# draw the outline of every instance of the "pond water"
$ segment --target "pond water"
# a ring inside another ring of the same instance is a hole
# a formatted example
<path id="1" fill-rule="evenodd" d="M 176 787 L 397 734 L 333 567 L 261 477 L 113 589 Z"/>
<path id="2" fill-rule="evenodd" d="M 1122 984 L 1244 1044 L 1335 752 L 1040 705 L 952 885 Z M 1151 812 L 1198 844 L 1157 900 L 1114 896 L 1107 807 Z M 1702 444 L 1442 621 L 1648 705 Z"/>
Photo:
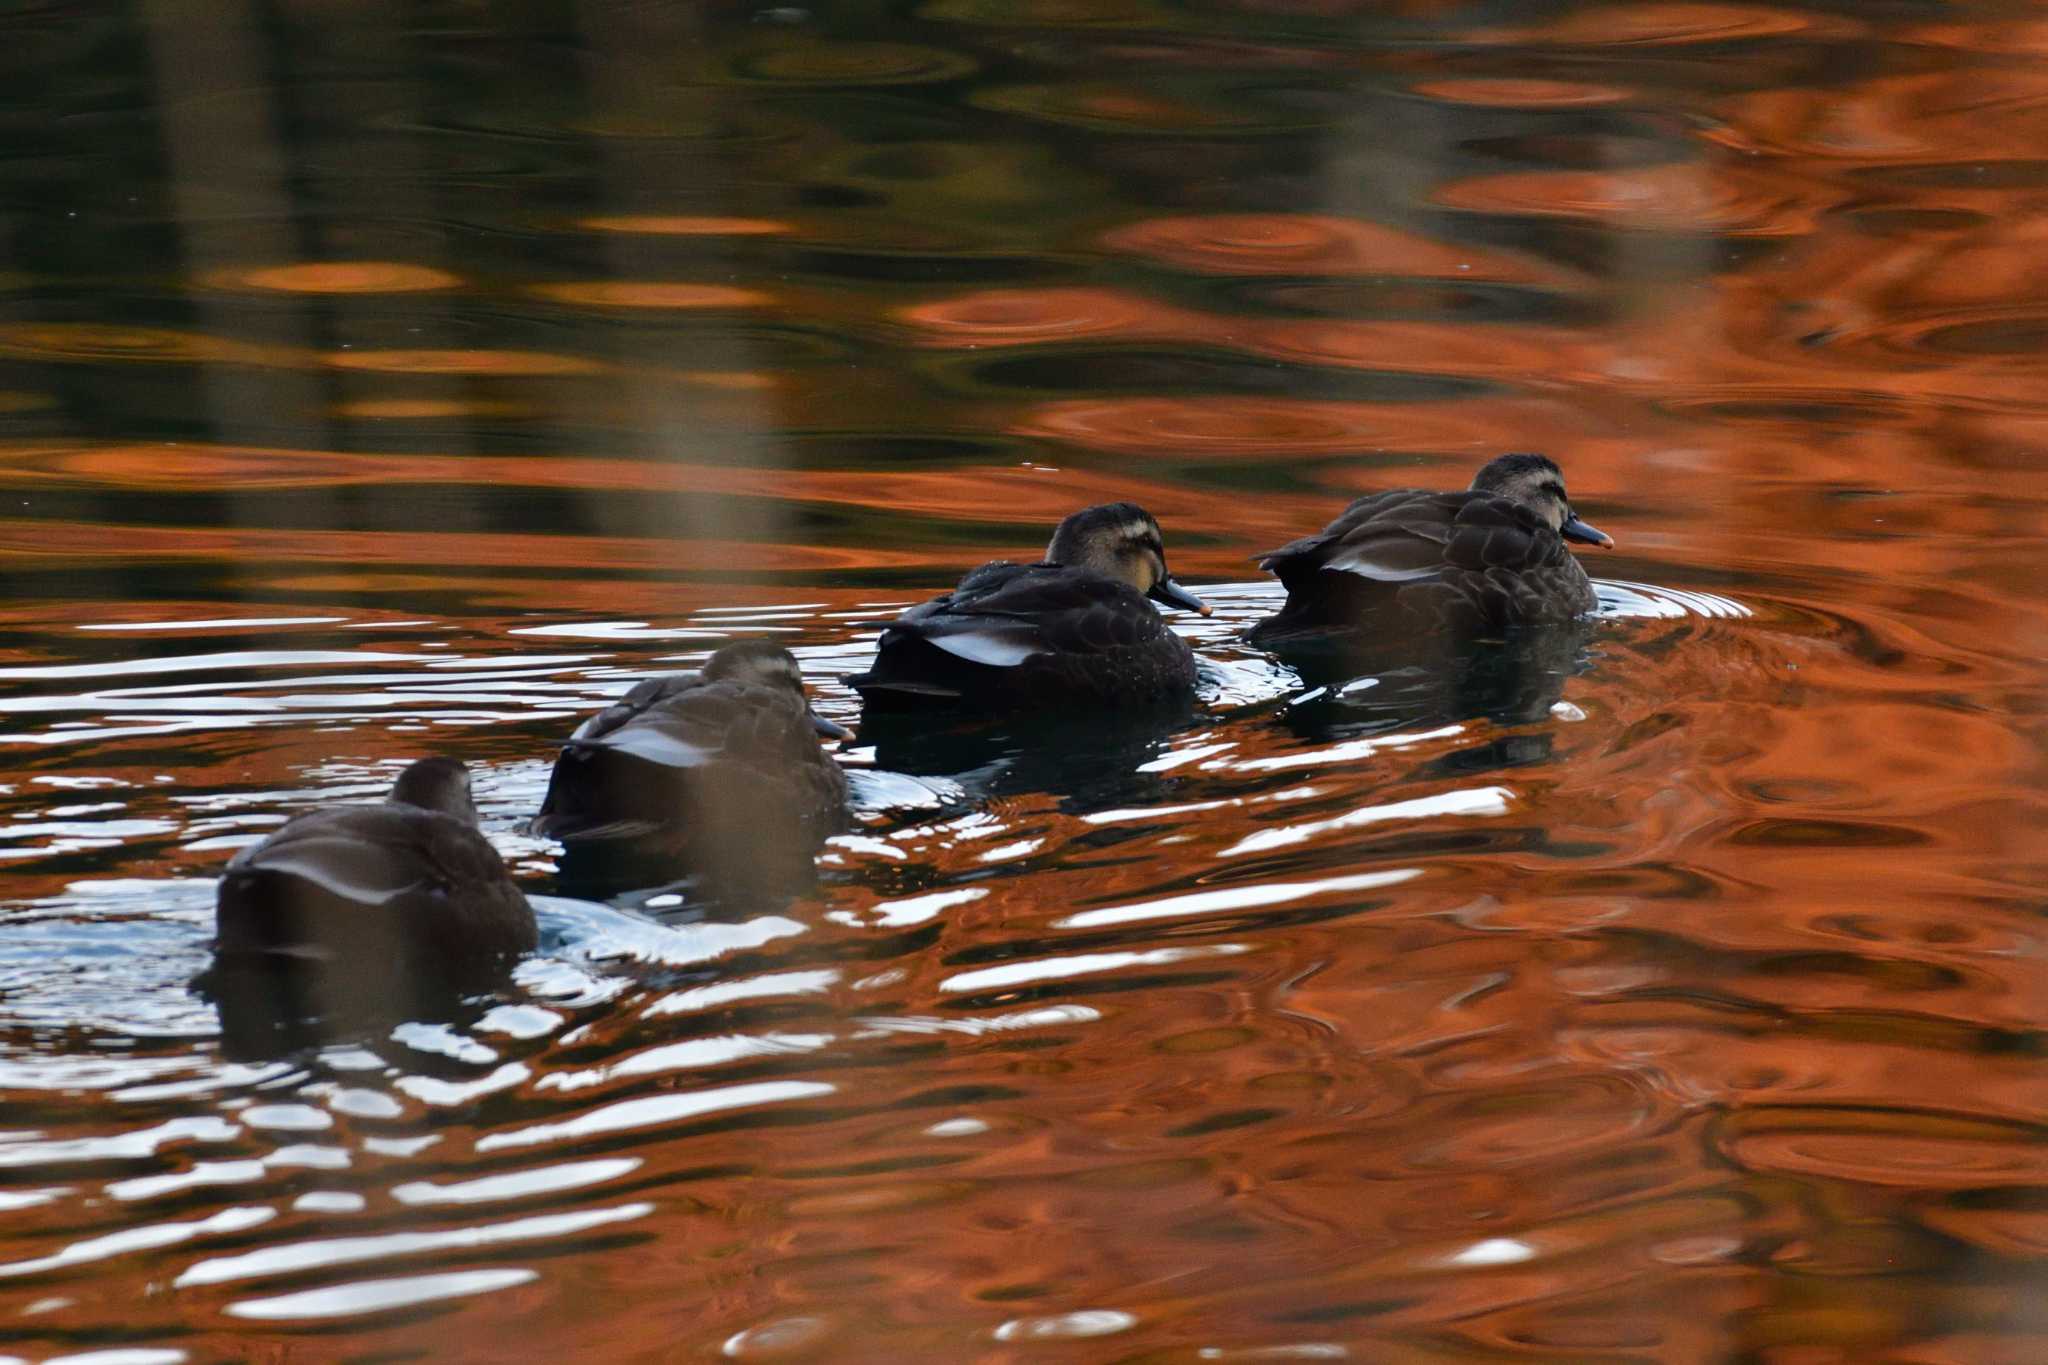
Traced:
<path id="1" fill-rule="evenodd" d="M 964 0 L 818 6 L 151 4 L 18 6 L 0 24 L 0 741 L 0 1359 L 1215 1360 L 2035 1363 L 2048 1358 L 2041 937 L 2048 327 L 2048 23 L 2028 5 Z M 881 621 L 988 558 L 1029 554 L 1064 511 L 1128 497 L 1161 517 L 1174 570 L 1219 610 L 1176 620 L 1205 656 L 1200 718 L 1063 753 L 997 746 L 962 771 L 906 774 L 850 744 L 860 825 L 827 850 L 816 895 L 739 914 L 657 890 L 602 905 L 561 895 L 550 845 L 520 833 L 578 716 L 737 635 L 785 640 L 838 720 Z M 544 946 L 495 1002 L 269 1063 L 229 1058 L 188 980 L 207 960 L 214 880 L 229 855 L 309 803 L 373 797 L 405 760 L 437 751 L 474 764 L 487 828 L 539 905 Z M 1547 450 L 1617 550 L 1589 554 L 1603 613 L 1582 651 L 1533 697 L 1374 681 L 1312 699 L 1240 637 L 1279 597 L 1248 562 L 1373 488 L 1462 485 L 1488 454 Z"/>

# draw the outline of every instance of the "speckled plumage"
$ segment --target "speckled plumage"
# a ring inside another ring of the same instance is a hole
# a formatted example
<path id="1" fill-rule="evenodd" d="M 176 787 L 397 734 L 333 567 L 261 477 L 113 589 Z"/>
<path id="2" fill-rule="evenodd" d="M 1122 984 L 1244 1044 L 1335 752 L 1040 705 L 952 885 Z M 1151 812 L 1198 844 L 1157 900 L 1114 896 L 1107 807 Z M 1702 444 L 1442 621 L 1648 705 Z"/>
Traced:
<path id="1" fill-rule="evenodd" d="M 573 849 L 580 844 L 627 845 L 673 863 L 674 870 L 756 880 L 757 874 L 779 880 L 804 871 L 824 839 L 846 824 L 848 788 L 844 773 L 822 748 L 791 657 L 784 650 L 744 646 L 788 671 L 786 676 L 714 676 L 719 655 L 707 671 L 646 680 L 579 728 L 560 752 L 534 832 L 560 840 Z"/>
<path id="2" fill-rule="evenodd" d="M 1190 698 L 1198 681 L 1194 655 L 1148 600 L 1148 595 L 1190 609 L 1207 610 L 1167 575 L 1156 521 L 1132 504 L 1114 504 L 1081 512 L 1063 522 L 1043 563 L 995 561 L 970 572 L 954 590 L 910 610 L 884 629 L 870 670 L 847 678 L 872 712 L 948 706 L 993 713 L 1117 709 L 1173 703 Z M 1157 575 L 1148 593 L 1126 578 L 1103 570 L 1116 564 L 1113 547 L 1121 536 L 1149 553 Z"/>
<path id="3" fill-rule="evenodd" d="M 1567 621 L 1590 613 L 1597 604 L 1592 585 L 1561 531 L 1526 501 L 1476 487 L 1459 493 L 1403 489 L 1360 497 L 1322 531 L 1261 556 L 1260 563 L 1279 577 L 1289 594 L 1282 610 L 1253 629 L 1254 643 L 1275 644 L 1320 633 L 1362 629 L 1390 637 L 1431 632 L 1477 638 L 1493 637 L 1516 628 Z M 1521 460 L 1515 468 L 1536 476 L 1555 475 L 1556 467 L 1540 457 L 1510 456 L 1487 469 Z M 1606 539 L 1572 518 L 1557 481 L 1564 526 Z"/>

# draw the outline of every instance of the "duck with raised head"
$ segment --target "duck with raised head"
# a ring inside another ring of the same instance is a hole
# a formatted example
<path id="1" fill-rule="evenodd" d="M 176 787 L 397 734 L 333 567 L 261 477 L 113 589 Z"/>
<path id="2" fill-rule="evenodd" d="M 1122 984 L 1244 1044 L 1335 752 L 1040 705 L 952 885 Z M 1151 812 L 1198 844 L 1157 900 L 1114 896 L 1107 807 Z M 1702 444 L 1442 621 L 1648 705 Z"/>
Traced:
<path id="1" fill-rule="evenodd" d="M 1288 593 L 1284 607 L 1252 630 L 1253 643 L 1276 647 L 1337 634 L 1362 632 L 1389 639 L 1426 634 L 1489 638 L 1523 627 L 1570 621 L 1593 612 L 1597 602 L 1588 575 L 1568 547 L 1571 542 L 1611 547 L 1613 540 L 1575 515 L 1559 466 L 1539 453 L 1502 455 L 1485 465 L 1462 493 L 1403 488 L 1361 497 L 1321 531 L 1258 557 L 1261 566 L 1277 574 Z"/>
<path id="2" fill-rule="evenodd" d="M 847 677 L 871 712 L 958 707 L 987 712 L 1072 713 L 1185 701 L 1193 695 L 1197 678 L 1193 653 L 1151 604 L 1157 602 L 1207 616 L 1211 608 L 1175 581 L 1168 569 L 1159 522 L 1135 503 L 1092 506 L 1062 520 L 1039 564 L 994 561 L 970 572 L 954 590 L 910 610 L 883 629 L 876 659 L 866 672 Z"/>
<path id="3" fill-rule="evenodd" d="M 803 877 L 826 837 L 845 828 L 849 787 L 841 767 L 821 748 L 818 737 L 844 738 L 849 733 L 811 708 L 797 661 L 786 649 L 763 640 L 742 640 L 718 648 L 700 671 L 646 680 L 576 729 L 559 754 L 533 833 L 562 841 L 572 854 L 604 847 L 666 864 L 675 872 L 707 874 L 727 886 L 781 885 Z"/>
<path id="4" fill-rule="evenodd" d="M 501 985 L 513 961 L 538 943 L 535 916 L 500 856 L 479 829 L 468 770 L 456 759 L 432 756 L 405 767 L 384 802 L 324 807 L 300 814 L 231 859 L 218 887 L 214 965 L 196 983 L 221 1006 L 224 1030 L 247 1038 L 297 1021 L 337 1017 L 402 1018 L 435 1011 L 448 1000 Z"/>

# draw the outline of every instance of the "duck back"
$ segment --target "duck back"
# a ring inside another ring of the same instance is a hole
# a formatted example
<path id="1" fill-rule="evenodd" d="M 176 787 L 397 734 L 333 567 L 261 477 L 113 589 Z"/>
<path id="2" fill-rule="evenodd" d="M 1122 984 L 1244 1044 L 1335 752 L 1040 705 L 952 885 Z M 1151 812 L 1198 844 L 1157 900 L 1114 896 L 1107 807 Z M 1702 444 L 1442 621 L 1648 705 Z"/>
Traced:
<path id="1" fill-rule="evenodd" d="M 1050 564 L 1024 565 L 998 561 L 971 572 L 955 590 L 916 607 L 884 629 L 872 668 L 847 679 L 871 710 L 886 711 L 952 706 L 1003 712 L 1139 707 L 1182 701 L 1191 696 L 1198 681 L 1193 653 L 1141 593 L 1127 583 L 1079 568 Z"/>
<path id="2" fill-rule="evenodd" d="M 217 894 L 215 962 L 197 983 L 220 1006 L 225 1034 L 260 1051 L 262 1038 L 302 1021 L 384 1021 L 441 1015 L 458 997 L 501 985 L 514 959 L 538 943 L 534 914 L 495 849 L 473 825 L 441 812 L 389 802 L 318 810 L 296 816 L 261 843 L 238 853 L 223 875 Z"/>
<path id="3" fill-rule="evenodd" d="M 1276 574 L 1289 593 L 1284 608 L 1252 631 L 1256 643 L 1273 644 L 1320 632 L 1361 629 L 1398 635 L 1426 631 L 1473 637 L 1496 636 L 1520 626 L 1566 621 L 1590 612 L 1597 603 L 1587 575 L 1558 532 L 1512 501 L 1478 492 L 1444 493 L 1404 489 L 1359 498 L 1323 530 L 1262 556 L 1261 564 Z"/>
<path id="4" fill-rule="evenodd" d="M 635 853 L 674 872 L 708 873 L 724 881 L 801 879 L 824 839 L 846 825 L 847 783 L 841 768 L 820 748 L 801 697 L 784 689 L 688 674 L 645 681 L 578 729 L 559 754 L 534 832 L 560 840 L 573 851 L 601 844 Z"/>

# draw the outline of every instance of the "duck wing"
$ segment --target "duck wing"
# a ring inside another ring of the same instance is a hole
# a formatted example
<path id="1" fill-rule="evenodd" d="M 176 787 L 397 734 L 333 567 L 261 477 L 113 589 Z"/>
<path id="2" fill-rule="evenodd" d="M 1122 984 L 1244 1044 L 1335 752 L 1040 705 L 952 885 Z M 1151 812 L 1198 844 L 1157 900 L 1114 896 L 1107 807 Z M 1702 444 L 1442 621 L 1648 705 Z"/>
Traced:
<path id="1" fill-rule="evenodd" d="M 1261 566 L 1276 574 L 1291 591 L 1310 588 L 1316 575 L 1326 570 L 1342 572 L 1377 583 L 1402 584 L 1434 577 L 1443 571 L 1462 495 L 1404 489 L 1358 498 L 1323 530 L 1258 557 Z"/>
<path id="2" fill-rule="evenodd" d="M 1007 566 L 1014 571 L 965 583 L 948 609 L 914 623 L 917 635 L 956 656 L 992 666 L 1014 666 L 1039 653 L 1098 654 L 1145 643 L 1171 633 L 1160 614 L 1133 588 L 1122 581 L 1070 567 L 1051 565 Z"/>
<path id="3" fill-rule="evenodd" d="M 1378 583 L 1402 585 L 1438 578 L 1449 572 L 1523 572 L 1559 563 L 1569 554 L 1561 536 L 1524 508 L 1507 500 L 1483 494 L 1399 490 L 1358 499 L 1324 530 L 1261 556 L 1259 562 L 1292 589 L 1325 570 L 1338 571 Z"/>
<path id="4" fill-rule="evenodd" d="M 913 706 L 927 701 L 944 703 L 961 700 L 966 676 L 981 668 L 1011 669 L 1048 647 L 1029 613 L 1005 609 L 1005 603 L 1020 603 L 1028 595 L 1031 566 L 996 560 L 969 573 L 954 590 L 914 607 L 882 629 L 875 659 L 867 670 L 844 679 L 872 703 L 885 696 L 898 705 Z"/>
<path id="5" fill-rule="evenodd" d="M 735 717 L 746 709 L 740 693 L 759 690 L 707 682 L 699 672 L 643 680 L 616 702 L 586 720 L 572 735 L 566 747 L 585 751 L 604 750 L 664 767 L 692 767 L 710 761 L 725 748 L 727 731 Z"/>
<path id="6" fill-rule="evenodd" d="M 876 668 L 866 678 L 885 672 L 884 660 L 922 641 L 964 662 L 995 668 L 1012 667 L 1049 648 L 1037 616 L 1059 596 L 1053 576 L 1033 571 L 1045 567 L 995 561 L 969 573 L 956 589 L 914 608 L 884 629 Z"/>
<path id="7" fill-rule="evenodd" d="M 262 842 L 238 852 L 227 868 L 226 882 L 266 875 L 289 877 L 311 885 L 341 901 L 364 906 L 382 906 L 407 893 L 436 881 L 439 870 L 433 857 L 428 826 L 438 813 L 388 804 L 319 809 L 293 817 Z"/>
<path id="8" fill-rule="evenodd" d="M 1070 566 L 997 562 L 972 572 L 954 591 L 914 608 L 884 629 L 871 669 L 846 680 L 861 692 L 869 710 L 921 710 L 930 703 L 967 702 L 1004 709 L 1143 704 L 1191 693 L 1197 676 L 1192 654 L 1152 605 L 1130 584 Z"/>
<path id="9" fill-rule="evenodd" d="M 1423 630 L 1485 635 L 1514 624 L 1562 618 L 1593 609 L 1590 584 L 1560 535 L 1523 506 L 1485 493 L 1399 490 L 1358 499 L 1324 530 L 1263 556 L 1261 562 L 1285 584 L 1289 597 L 1280 612 L 1254 628 L 1253 639 L 1272 646 L 1324 632 L 1370 626 L 1378 636 Z"/>
<path id="10" fill-rule="evenodd" d="M 850 680 L 854 685 L 920 688 L 935 694 L 954 694 L 955 689 L 892 676 L 892 666 L 921 644 L 968 664 L 1010 670 L 1042 655 L 1092 656 L 1150 644 L 1173 634 L 1162 618 L 1134 588 L 1118 580 L 1074 568 L 1049 564 L 1025 565 L 998 562 L 974 571 L 956 590 L 913 609 L 884 629 L 875 668 Z"/>
<path id="11" fill-rule="evenodd" d="M 721 761 L 744 762 L 766 767 L 799 760 L 824 758 L 802 700 L 784 689 L 723 680 L 710 681 L 691 673 L 642 681 L 617 703 L 587 720 L 571 737 L 565 748 L 603 751 L 663 767 L 688 768 Z"/>
<path id="12" fill-rule="evenodd" d="M 325 808 L 296 816 L 261 843 L 241 851 L 229 864 L 218 892 L 217 945 L 222 953 L 257 952 L 316 957 L 346 955 L 353 931 L 343 924 L 291 926 L 302 906 L 318 905 L 323 916 L 339 911 L 373 937 L 369 922 L 395 915 L 408 924 L 401 932 L 430 940 L 448 936 L 460 954 L 525 951 L 536 943 L 533 915 L 495 848 L 474 826 L 442 813 L 389 801 L 383 804 Z"/>
<path id="13" fill-rule="evenodd" d="M 681 820 L 705 818 L 704 798 L 729 804 L 746 800 L 789 806 L 809 818 L 828 819 L 844 802 L 845 777 L 819 745 L 803 700 L 787 690 L 726 680 L 710 681 L 694 673 L 643 681 L 617 703 L 585 722 L 562 747 L 540 812 L 530 827 L 534 833 L 561 839 L 638 839 Z"/>

